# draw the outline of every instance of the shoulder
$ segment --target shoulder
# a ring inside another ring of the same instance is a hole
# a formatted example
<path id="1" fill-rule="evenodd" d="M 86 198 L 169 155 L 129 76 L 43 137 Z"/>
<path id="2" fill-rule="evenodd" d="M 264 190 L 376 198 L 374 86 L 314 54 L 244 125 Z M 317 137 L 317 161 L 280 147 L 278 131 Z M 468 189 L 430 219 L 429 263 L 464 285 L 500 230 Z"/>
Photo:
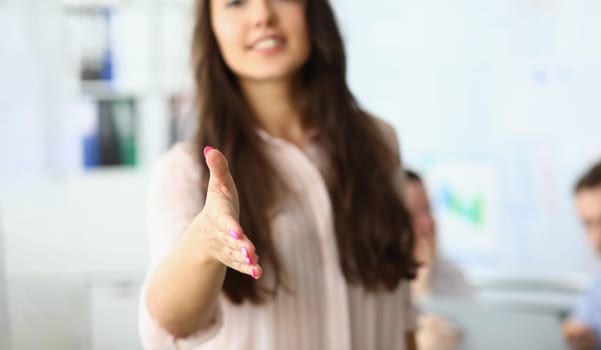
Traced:
<path id="1" fill-rule="evenodd" d="M 165 186 L 170 187 L 178 185 L 179 186 L 192 183 L 197 184 L 200 179 L 202 170 L 200 162 L 201 158 L 194 144 L 181 142 L 175 144 L 156 161 L 151 172 L 151 182 L 156 186 Z"/>
<path id="2" fill-rule="evenodd" d="M 448 282 L 452 281 L 453 282 L 465 281 L 465 277 L 463 271 L 455 263 L 450 260 L 443 258 L 438 257 L 435 266 L 435 274 Z"/>
<path id="3" fill-rule="evenodd" d="M 200 161 L 201 160 L 194 144 L 182 142 L 178 142 L 172 146 L 159 158 L 154 167 L 154 172 L 162 172 L 176 170 L 183 168 L 192 168 L 199 167 Z"/>
<path id="4" fill-rule="evenodd" d="M 390 147 L 394 153 L 398 155 L 400 152 L 399 147 L 399 143 L 396 130 L 390 123 L 378 117 L 368 113 L 366 113 L 368 117 L 376 127 L 382 138 L 388 147 Z"/>
<path id="5" fill-rule="evenodd" d="M 378 129 L 378 130 L 383 136 L 386 140 L 391 140 L 397 141 L 397 134 L 395 128 L 388 122 L 383 119 L 368 113 L 368 117 L 374 124 Z"/>
<path id="6" fill-rule="evenodd" d="M 595 293 L 599 293 L 600 298 L 601 296 L 601 271 L 597 271 L 593 277 L 591 284 L 589 285 L 589 289 L 595 291 Z"/>
<path id="7" fill-rule="evenodd" d="M 462 269 L 454 262 L 443 257 L 437 257 L 433 274 L 434 293 L 436 294 L 454 297 L 465 298 L 469 298 L 474 297 L 474 291 L 472 287 L 469 283 Z"/>

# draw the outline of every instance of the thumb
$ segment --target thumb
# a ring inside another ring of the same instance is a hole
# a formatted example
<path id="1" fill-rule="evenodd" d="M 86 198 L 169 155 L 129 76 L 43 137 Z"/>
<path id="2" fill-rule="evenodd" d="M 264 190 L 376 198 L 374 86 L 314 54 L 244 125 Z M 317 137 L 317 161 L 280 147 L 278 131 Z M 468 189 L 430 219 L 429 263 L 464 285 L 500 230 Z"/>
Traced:
<path id="1" fill-rule="evenodd" d="M 225 156 L 219 151 L 207 145 L 204 150 L 205 158 L 209 171 L 208 193 L 218 193 L 226 196 L 231 201 L 233 201 L 234 206 L 237 208 L 238 203 L 237 190 L 230 172 L 228 162 Z"/>
<path id="2" fill-rule="evenodd" d="M 207 146 L 204 150 L 205 159 L 210 172 L 210 182 L 222 181 L 230 176 L 229 169 L 229 165 L 227 160 L 221 152 L 214 148 Z M 211 185 L 209 182 L 209 186 Z"/>

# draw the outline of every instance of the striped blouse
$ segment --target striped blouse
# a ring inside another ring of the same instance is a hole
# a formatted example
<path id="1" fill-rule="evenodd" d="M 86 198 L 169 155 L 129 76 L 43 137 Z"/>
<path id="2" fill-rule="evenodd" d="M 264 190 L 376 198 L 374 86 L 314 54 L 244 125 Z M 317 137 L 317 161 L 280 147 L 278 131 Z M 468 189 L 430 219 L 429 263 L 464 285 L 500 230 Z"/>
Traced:
<path id="1" fill-rule="evenodd" d="M 184 339 L 176 339 L 153 318 L 145 302 L 146 282 L 141 291 L 139 313 L 139 330 L 143 346 L 147 349 L 174 347 L 178 349 L 245 349 L 268 350 L 333 349 L 338 350 L 405 349 L 405 334 L 415 330 L 415 313 L 411 303 L 409 284 L 403 280 L 393 292 L 368 293 L 361 286 L 348 285 L 340 269 L 330 197 L 320 170 L 324 163 L 318 146 L 310 143 L 303 149 L 268 134 L 260 129 L 259 134 L 269 156 L 290 187 L 290 199 L 280 206 L 272 222 L 275 247 L 279 254 L 286 284 L 291 291 L 280 289 L 276 296 L 262 305 L 243 304 L 235 305 L 222 295 L 213 324 Z M 149 234 L 150 264 L 146 281 L 163 258 L 181 237 L 187 226 L 203 207 L 199 183 L 202 175 L 200 164 L 202 160 L 191 144 L 177 143 L 163 156 L 154 168 L 149 192 Z M 384 137 L 398 149 L 394 128 L 377 119 Z M 259 283 L 273 283 L 267 266 Z M 399 168 L 399 189 L 402 174 Z"/>

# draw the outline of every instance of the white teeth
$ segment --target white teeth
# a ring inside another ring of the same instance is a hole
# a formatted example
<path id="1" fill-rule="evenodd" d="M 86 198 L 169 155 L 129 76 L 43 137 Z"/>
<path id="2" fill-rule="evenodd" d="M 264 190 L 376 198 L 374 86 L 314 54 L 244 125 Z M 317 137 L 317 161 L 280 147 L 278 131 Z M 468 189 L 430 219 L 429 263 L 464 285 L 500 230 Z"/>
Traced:
<path id="1" fill-rule="evenodd" d="M 256 49 L 262 50 L 263 49 L 268 49 L 273 48 L 280 44 L 281 40 L 271 38 L 269 39 L 264 39 L 255 44 L 253 48 Z"/>

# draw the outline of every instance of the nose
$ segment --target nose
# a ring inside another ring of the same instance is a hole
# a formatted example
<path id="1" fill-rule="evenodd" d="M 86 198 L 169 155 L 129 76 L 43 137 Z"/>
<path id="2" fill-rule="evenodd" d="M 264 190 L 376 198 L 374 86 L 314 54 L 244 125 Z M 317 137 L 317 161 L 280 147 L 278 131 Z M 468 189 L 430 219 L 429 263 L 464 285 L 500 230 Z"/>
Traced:
<path id="1" fill-rule="evenodd" d="M 253 17 L 253 26 L 257 28 L 266 27 L 272 26 L 274 21 L 274 14 L 272 0 L 254 0 L 252 9 Z"/>

